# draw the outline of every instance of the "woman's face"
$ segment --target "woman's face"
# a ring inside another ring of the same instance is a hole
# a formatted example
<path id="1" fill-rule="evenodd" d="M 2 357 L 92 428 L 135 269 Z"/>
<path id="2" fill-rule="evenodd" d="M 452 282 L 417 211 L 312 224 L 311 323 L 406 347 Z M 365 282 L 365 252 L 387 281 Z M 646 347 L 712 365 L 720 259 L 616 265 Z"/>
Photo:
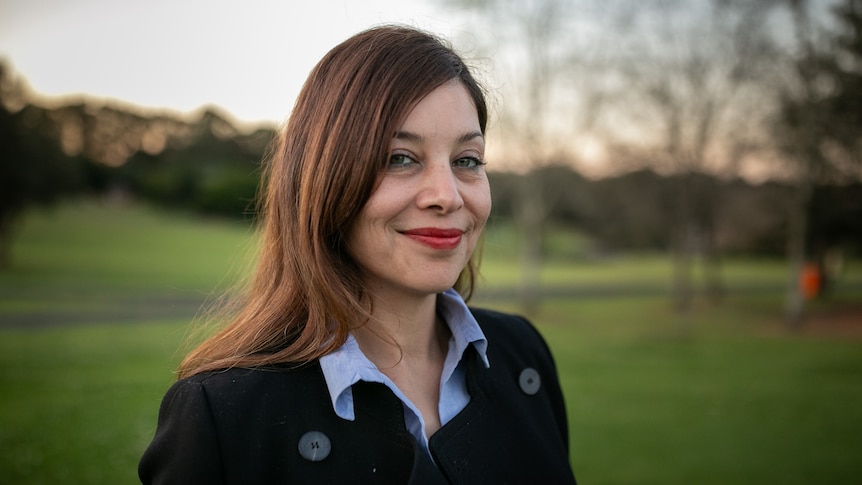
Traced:
<path id="1" fill-rule="evenodd" d="M 365 283 L 375 296 L 421 296 L 438 293 L 452 287 L 472 255 L 491 208 L 491 200 L 488 180 L 483 166 L 484 142 L 475 106 L 467 90 L 459 80 L 452 80 L 434 90 L 418 103 L 392 138 L 389 153 L 389 164 L 379 183 L 351 228 L 348 238 L 349 251 L 362 271 Z"/>

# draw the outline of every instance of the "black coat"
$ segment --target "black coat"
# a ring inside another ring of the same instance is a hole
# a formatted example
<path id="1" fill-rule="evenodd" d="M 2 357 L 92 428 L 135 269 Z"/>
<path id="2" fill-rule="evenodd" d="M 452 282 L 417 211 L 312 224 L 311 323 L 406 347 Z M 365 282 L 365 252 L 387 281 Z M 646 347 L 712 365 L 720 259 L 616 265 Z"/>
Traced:
<path id="1" fill-rule="evenodd" d="M 528 321 L 496 312 L 472 310 L 488 340 L 488 369 L 471 346 L 468 351 L 467 386 L 471 399 L 467 407 L 433 435 L 428 445 L 437 463 L 436 467 L 405 427 L 402 403 L 382 384 L 360 382 L 353 386 L 356 420 L 345 420 L 335 415 L 320 364 L 209 372 L 178 381 L 169 389 L 161 405 L 157 433 L 138 466 L 143 483 L 210 484 L 448 483 L 471 484 L 575 483 L 569 462 L 567 418 L 554 362 L 542 337 Z M 302 457 L 300 448 L 308 450 L 321 451 L 313 461 Z M 327 444 L 307 439 L 311 430 L 322 433 Z"/>

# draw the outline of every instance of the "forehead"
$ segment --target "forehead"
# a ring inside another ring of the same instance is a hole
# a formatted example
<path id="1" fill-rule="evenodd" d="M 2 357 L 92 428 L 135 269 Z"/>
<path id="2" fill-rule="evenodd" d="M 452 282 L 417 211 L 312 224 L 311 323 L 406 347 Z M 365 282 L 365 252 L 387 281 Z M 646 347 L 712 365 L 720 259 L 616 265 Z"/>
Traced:
<path id="1" fill-rule="evenodd" d="M 417 102 L 408 114 L 398 129 L 399 133 L 409 132 L 417 134 L 421 131 L 472 131 L 480 129 L 477 108 L 468 90 L 460 80 L 453 79 L 436 88 Z"/>

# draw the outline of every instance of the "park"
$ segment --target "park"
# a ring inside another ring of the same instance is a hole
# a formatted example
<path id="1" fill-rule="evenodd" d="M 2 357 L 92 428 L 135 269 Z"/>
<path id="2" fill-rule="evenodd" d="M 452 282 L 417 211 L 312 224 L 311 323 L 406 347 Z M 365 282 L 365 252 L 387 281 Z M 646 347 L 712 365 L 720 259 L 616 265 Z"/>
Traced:
<path id="1" fill-rule="evenodd" d="M 554 352 L 568 408 L 572 463 L 581 482 L 598 484 L 779 483 L 854 483 L 857 478 L 862 422 L 862 267 L 852 259 L 829 295 L 809 303 L 807 323 L 793 331 L 784 324 L 781 307 L 785 266 L 781 260 L 741 258 L 725 262 L 728 296 L 718 305 L 700 297 L 685 319 L 675 315 L 668 296 L 669 262 L 662 254 L 633 254 L 598 260 L 576 258 L 577 237 L 559 231 L 542 274 L 543 284 L 560 294 L 544 298 L 533 318 Z M 137 461 L 154 433 L 158 404 L 186 347 L 207 314 L 201 304 L 214 301 L 243 277 L 254 254 L 255 233 L 245 223 L 192 216 L 137 204 L 118 205 L 88 200 L 28 213 L 14 247 L 15 268 L 0 274 L 0 473 L 8 483 L 135 483 Z M 505 234 L 506 227 L 490 225 L 481 280 L 473 305 L 519 312 L 516 299 L 506 298 L 505 288 L 515 284 L 517 271 L 511 248 L 498 243 L 494 233 Z"/>
<path id="2" fill-rule="evenodd" d="M 455 45 L 473 56 L 495 106 L 488 131 L 487 174 L 493 205 L 481 244 L 481 267 L 470 305 L 521 314 L 533 322 L 552 350 L 567 407 L 571 465 L 580 484 L 858 484 L 862 443 L 862 167 L 859 112 L 862 89 L 862 3 L 858 0 L 762 2 L 650 0 L 637 3 L 547 0 L 532 2 L 439 0 Z M 28 64 L 2 57 L 0 69 L 0 482 L 25 485 L 64 483 L 110 484 L 138 483 L 137 464 L 155 432 L 160 403 L 184 355 L 219 324 L 224 297 L 243 291 L 259 249 L 259 183 L 278 142 L 278 121 L 241 119 L 214 98 L 190 113 L 87 93 L 52 97 L 27 84 Z M 174 92 L 177 80 L 204 70 L 203 50 L 217 55 L 218 75 L 194 84 L 194 91 L 229 74 L 261 46 L 244 44 L 238 34 L 222 52 L 208 45 L 168 74 L 138 63 L 180 52 L 191 38 L 224 38 L 209 31 L 180 40 L 160 55 L 148 44 L 145 56 L 118 55 L 111 62 L 134 60 L 134 68 L 110 66 L 97 74 L 161 75 L 163 93 Z M 72 7 L 56 14 L 78 14 L 65 54 L 53 49 L 39 59 L 52 70 L 72 65 L 53 80 L 84 72 L 82 61 L 108 57 L 74 45 L 80 35 L 107 27 Z M 280 23 L 276 28 L 291 66 L 313 42 L 289 41 Z M 242 95 L 264 94 L 265 88 L 248 68 L 242 72 Z M 135 34 L 138 18 L 121 25 L 129 40 L 151 39 L 152 30 Z M 41 10 L 16 29 L 44 33 Z M 167 7 L 164 21 L 175 19 L 177 4 L 147 5 L 147 16 Z M 355 11 L 339 1 L 339 9 L 324 7 L 326 18 Z M 180 24 L 213 28 L 195 12 Z M 253 12 L 230 9 L 231 22 Z"/>

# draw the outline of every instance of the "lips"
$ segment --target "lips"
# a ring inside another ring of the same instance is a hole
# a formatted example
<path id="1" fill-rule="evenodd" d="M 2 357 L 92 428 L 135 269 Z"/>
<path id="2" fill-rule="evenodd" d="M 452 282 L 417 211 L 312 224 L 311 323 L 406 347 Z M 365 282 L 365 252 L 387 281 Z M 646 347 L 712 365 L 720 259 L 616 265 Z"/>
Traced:
<path id="1" fill-rule="evenodd" d="M 455 249 L 459 245 L 464 234 L 464 231 L 459 229 L 437 228 L 417 228 L 406 230 L 400 233 L 419 243 L 434 249 L 445 250 Z"/>

